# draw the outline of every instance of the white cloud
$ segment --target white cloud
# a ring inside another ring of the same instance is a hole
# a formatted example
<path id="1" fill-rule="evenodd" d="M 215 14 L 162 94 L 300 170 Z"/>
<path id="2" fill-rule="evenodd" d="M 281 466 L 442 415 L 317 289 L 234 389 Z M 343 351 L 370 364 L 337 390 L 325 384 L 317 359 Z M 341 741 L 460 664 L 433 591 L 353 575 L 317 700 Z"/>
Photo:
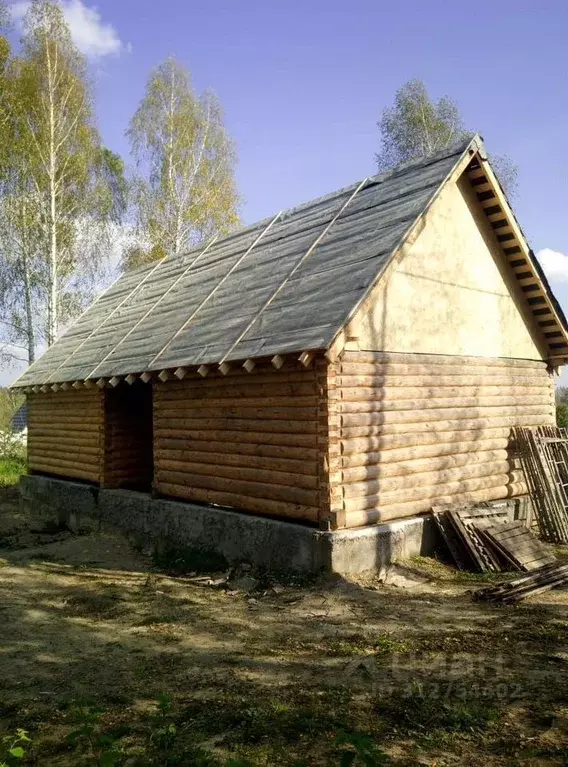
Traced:
<path id="1" fill-rule="evenodd" d="M 551 282 L 562 283 L 568 283 L 568 255 L 548 248 L 537 251 L 537 257 L 544 270 L 547 277 Z"/>
<path id="2" fill-rule="evenodd" d="M 64 15 L 69 27 L 74 41 L 81 52 L 91 59 L 98 59 L 111 55 L 118 55 L 123 52 L 130 52 L 131 45 L 122 42 L 116 29 L 109 23 L 104 23 L 96 6 L 90 6 L 79 0 L 60 0 Z M 19 0 L 10 6 L 11 13 L 15 22 L 20 25 L 29 6 L 28 0 Z"/>

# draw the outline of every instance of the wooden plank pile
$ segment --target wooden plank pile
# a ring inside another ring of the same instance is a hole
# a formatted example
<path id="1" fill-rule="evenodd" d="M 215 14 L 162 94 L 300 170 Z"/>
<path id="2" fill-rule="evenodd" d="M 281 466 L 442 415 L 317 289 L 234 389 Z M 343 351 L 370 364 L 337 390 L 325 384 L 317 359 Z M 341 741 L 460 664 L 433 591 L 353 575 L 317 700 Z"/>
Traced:
<path id="1" fill-rule="evenodd" d="M 518 602 L 527 597 L 535 595 L 560 586 L 568 584 L 568 564 L 553 563 L 543 566 L 532 572 L 515 580 L 479 590 L 474 595 L 475 600 L 507 604 L 512 604 Z"/>
<path id="2" fill-rule="evenodd" d="M 458 568 L 462 570 L 472 570 L 480 572 L 500 572 L 506 570 L 532 571 L 555 563 L 555 558 L 548 549 L 521 521 L 512 519 L 512 510 L 508 504 L 494 507 L 487 506 L 443 508 L 433 507 L 433 516 L 439 530 Z"/>
<path id="3" fill-rule="evenodd" d="M 530 493 L 540 534 L 544 540 L 561 544 L 568 544 L 568 430 L 551 426 L 542 426 L 534 429 L 519 426 L 513 431 L 527 485 Z"/>

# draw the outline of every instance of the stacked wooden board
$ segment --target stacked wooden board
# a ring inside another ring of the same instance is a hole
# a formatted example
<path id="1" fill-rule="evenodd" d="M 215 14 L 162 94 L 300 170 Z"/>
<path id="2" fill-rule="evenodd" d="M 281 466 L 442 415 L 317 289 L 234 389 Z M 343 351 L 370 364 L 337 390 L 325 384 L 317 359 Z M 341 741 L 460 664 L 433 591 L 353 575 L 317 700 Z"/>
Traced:
<path id="1" fill-rule="evenodd" d="M 474 596 L 477 600 L 509 604 L 518 602 L 525 598 L 568 584 L 568 564 L 553 563 L 539 568 L 530 574 L 511 581 L 476 591 Z"/>
<path id="2" fill-rule="evenodd" d="M 568 544 L 568 430 L 551 426 L 542 426 L 535 429 L 516 427 L 514 434 L 520 455 L 523 470 L 532 500 L 540 533 L 543 539 L 556 543 Z"/>
<path id="3" fill-rule="evenodd" d="M 468 507 L 444 509 L 434 508 L 433 513 L 438 528 L 458 568 L 464 570 L 472 569 L 481 572 L 499 572 L 503 570 L 513 570 L 530 571 L 555 562 L 555 558 L 544 544 L 536 538 L 523 522 L 511 519 L 509 507 L 504 506 L 495 508 L 485 507 Z"/>

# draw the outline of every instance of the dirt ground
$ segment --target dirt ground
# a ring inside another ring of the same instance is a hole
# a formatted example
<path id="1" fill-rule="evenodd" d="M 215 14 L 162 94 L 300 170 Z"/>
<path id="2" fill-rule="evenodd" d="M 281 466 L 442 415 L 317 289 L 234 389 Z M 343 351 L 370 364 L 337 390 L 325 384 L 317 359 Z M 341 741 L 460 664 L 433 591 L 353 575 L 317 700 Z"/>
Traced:
<path id="1" fill-rule="evenodd" d="M 359 764 L 496 766 L 500 765 L 568 765 L 568 590 L 545 593 L 514 608 L 473 603 L 470 592 L 485 582 L 479 577 L 460 574 L 433 560 L 416 560 L 394 571 L 395 585 L 386 585 L 376 576 L 353 580 L 326 577 L 312 582 L 271 581 L 270 577 L 243 569 L 232 574 L 198 572 L 186 561 L 183 576 L 171 573 L 181 564 L 174 560 L 156 563 L 118 535 L 73 535 L 19 514 L 15 489 L 2 489 L 0 501 L 0 735 L 10 739 L 0 746 L 0 756 L 17 741 L 16 729 L 25 729 L 32 743 L 21 742 L 26 755 L 7 764 L 62 765 L 320 765 Z"/>

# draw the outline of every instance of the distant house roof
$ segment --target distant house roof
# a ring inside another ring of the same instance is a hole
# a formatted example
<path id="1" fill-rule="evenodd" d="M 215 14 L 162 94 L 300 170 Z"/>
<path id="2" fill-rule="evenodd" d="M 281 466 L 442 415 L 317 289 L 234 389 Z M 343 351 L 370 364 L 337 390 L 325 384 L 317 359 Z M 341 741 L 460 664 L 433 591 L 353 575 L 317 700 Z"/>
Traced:
<path id="1" fill-rule="evenodd" d="M 12 427 L 12 431 L 18 433 L 24 431 L 27 427 L 27 404 L 23 403 L 18 409 L 13 416 L 11 423 Z"/>
<path id="2" fill-rule="evenodd" d="M 407 162 L 389 171 L 284 212 L 221 239 L 215 239 L 183 255 L 165 259 L 121 276 L 14 385 L 23 386 L 79 381 L 240 360 L 288 353 L 328 349 L 451 175 L 486 154 L 480 136 L 453 145 L 432 156 Z M 567 358 L 568 348 L 566 321 L 541 272 L 537 276 L 544 302 L 552 314 L 554 329 L 561 328 L 555 356 Z M 484 183 L 477 198 L 486 202 L 493 195 L 487 177 L 477 175 Z M 518 230 L 513 214 L 504 200 L 507 230 Z M 531 253 L 527 268 L 536 274 L 540 268 Z M 516 244 L 513 234 L 506 234 L 510 251 Z"/>

